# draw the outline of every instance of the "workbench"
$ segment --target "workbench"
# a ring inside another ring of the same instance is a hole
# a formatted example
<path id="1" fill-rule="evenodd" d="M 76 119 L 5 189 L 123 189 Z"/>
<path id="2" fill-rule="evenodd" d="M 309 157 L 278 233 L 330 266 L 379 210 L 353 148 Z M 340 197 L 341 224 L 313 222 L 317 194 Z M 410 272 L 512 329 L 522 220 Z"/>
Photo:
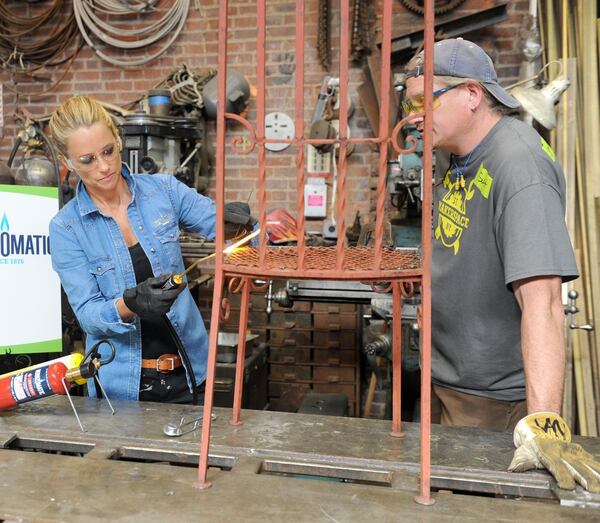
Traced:
<path id="1" fill-rule="evenodd" d="M 255 522 L 391 522 L 411 520 L 424 521 L 600 521 L 600 497 L 578 489 L 572 492 L 560 491 L 545 470 L 516 474 L 505 472 L 514 451 L 511 433 L 487 432 L 476 429 L 432 426 L 432 481 L 434 506 L 420 506 L 412 500 L 418 493 L 419 453 L 419 424 L 404 424 L 405 438 L 389 437 L 390 421 L 246 410 L 242 412 L 243 425 L 235 427 L 229 425 L 230 409 L 216 408 L 217 419 L 213 422 L 208 477 L 213 487 L 202 491 L 193 486 L 197 477 L 199 430 L 173 439 L 162 433 L 165 423 L 201 416 L 202 407 L 142 402 L 112 401 L 116 412 L 113 416 L 105 400 L 77 397 L 73 399 L 86 431 L 81 433 L 66 396 L 53 396 L 0 413 L 0 521 L 166 522 L 175 521 Z M 600 439 L 578 438 L 588 451 L 600 459 Z"/>

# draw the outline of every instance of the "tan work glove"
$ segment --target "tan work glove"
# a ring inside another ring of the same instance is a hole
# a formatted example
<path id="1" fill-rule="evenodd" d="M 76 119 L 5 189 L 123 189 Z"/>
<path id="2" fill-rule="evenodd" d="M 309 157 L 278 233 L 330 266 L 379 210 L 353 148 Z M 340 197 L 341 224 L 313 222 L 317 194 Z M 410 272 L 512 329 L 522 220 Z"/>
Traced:
<path id="1" fill-rule="evenodd" d="M 591 454 L 584 450 L 579 444 L 571 443 L 571 433 L 566 423 L 558 414 L 550 412 L 539 412 L 527 416 L 520 420 L 516 426 L 513 435 L 513 439 L 516 450 L 508 470 L 512 472 L 522 472 L 528 470 L 546 468 L 555 478 L 560 488 L 571 490 L 575 488 L 577 482 L 590 492 L 600 493 L 600 465 Z"/>

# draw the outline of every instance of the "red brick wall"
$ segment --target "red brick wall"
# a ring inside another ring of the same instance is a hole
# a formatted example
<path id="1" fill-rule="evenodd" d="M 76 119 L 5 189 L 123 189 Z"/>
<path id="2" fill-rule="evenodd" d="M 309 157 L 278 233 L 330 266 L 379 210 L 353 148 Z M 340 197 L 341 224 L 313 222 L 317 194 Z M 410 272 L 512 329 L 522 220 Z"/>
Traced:
<path id="1" fill-rule="evenodd" d="M 102 62 L 88 46 L 83 49 L 62 82 L 52 93 L 40 98 L 18 97 L 8 89 L 15 86 L 13 77 L 5 71 L 0 71 L 0 82 L 4 83 L 4 134 L 0 141 L 0 160 L 6 160 L 18 129 L 13 122 L 13 115 L 18 106 L 23 106 L 36 116 L 48 113 L 59 103 L 75 93 L 89 93 L 104 101 L 125 105 L 139 97 L 183 62 L 199 73 L 217 66 L 217 32 L 218 0 L 201 0 L 200 13 L 192 6 L 183 32 L 167 53 L 148 65 L 139 68 L 121 69 Z M 268 1 L 267 66 L 267 111 L 282 111 L 293 116 L 294 102 L 294 31 L 295 3 L 291 0 Z M 528 8 L 528 0 L 511 0 L 508 7 L 509 19 L 505 22 L 465 36 L 481 44 L 494 58 L 503 84 L 515 79 L 521 59 L 517 34 L 520 20 Z M 256 23 L 255 2 L 250 0 L 230 0 L 230 66 L 246 75 L 254 84 Z M 283 206 L 294 210 L 296 194 L 294 149 L 290 147 L 281 153 L 268 153 L 269 168 L 268 181 L 270 207 Z M 369 177 L 375 172 L 377 162 L 373 147 L 366 145 L 357 147 L 348 164 L 349 205 L 347 218 L 351 220 L 358 208 L 364 216 L 368 208 Z M 305 89 L 306 121 L 310 119 L 322 78 L 326 73 L 318 63 L 316 51 L 317 13 L 318 0 L 306 0 Z M 256 199 L 256 157 L 228 154 L 226 187 L 228 199 L 250 199 L 251 205 Z M 369 135 L 370 129 L 354 88 L 364 79 L 361 67 L 353 66 L 350 71 L 350 92 L 356 111 L 349 125 L 354 136 Z M 394 29 L 404 24 L 418 25 L 420 19 L 408 13 L 395 0 L 394 5 Z M 370 8 L 375 42 L 379 37 L 378 24 L 381 2 L 373 2 Z M 43 9 L 47 2 L 29 7 L 19 0 L 6 2 L 15 13 L 22 14 L 25 9 Z M 491 0 L 467 0 L 460 9 L 468 10 L 491 4 Z M 41 85 L 19 83 L 16 87 L 20 93 L 40 90 Z M 333 38 L 331 75 L 337 75 L 337 45 Z M 251 122 L 256 117 L 252 100 L 248 117 Z M 50 72 L 54 80 L 62 74 L 61 68 Z M 239 132 L 238 124 L 230 124 L 231 133 Z M 214 140 L 214 123 L 209 123 L 210 135 Z M 309 229 L 320 230 L 318 222 L 309 225 Z M 334 13 L 338 12 L 336 0 L 332 0 Z M 333 24 L 334 34 L 338 28 L 337 22 Z"/>

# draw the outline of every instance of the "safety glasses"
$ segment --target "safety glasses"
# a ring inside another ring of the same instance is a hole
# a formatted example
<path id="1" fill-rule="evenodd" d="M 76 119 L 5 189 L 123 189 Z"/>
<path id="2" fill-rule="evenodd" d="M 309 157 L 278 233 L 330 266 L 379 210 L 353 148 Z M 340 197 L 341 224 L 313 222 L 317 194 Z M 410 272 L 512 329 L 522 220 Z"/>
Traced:
<path id="1" fill-rule="evenodd" d="M 407 116 L 411 114 L 424 112 L 424 95 L 418 95 L 405 100 L 401 103 L 404 115 Z M 443 94 L 463 84 L 457 84 L 459 85 L 449 86 L 440 89 L 433 92 L 433 109 L 436 109 L 441 103 L 439 97 Z"/>
<path id="2" fill-rule="evenodd" d="M 67 163 L 70 169 L 77 169 L 85 172 L 90 171 L 95 168 L 98 163 L 98 159 L 101 158 L 105 162 L 110 162 L 114 160 L 120 151 L 116 143 L 113 143 L 105 147 L 98 155 L 93 154 L 81 156 L 76 159 L 76 167 L 71 160 L 72 159 L 67 158 Z"/>

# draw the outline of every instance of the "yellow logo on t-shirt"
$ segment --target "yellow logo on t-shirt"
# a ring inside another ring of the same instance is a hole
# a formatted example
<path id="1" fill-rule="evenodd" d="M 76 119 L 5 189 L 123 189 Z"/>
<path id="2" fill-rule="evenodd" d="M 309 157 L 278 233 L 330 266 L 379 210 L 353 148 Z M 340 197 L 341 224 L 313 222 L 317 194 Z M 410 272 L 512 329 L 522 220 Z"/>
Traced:
<path id="1" fill-rule="evenodd" d="M 550 159 L 554 162 L 556 157 L 555 153 L 552 148 L 544 139 L 544 138 L 540 137 L 542 150 L 548 155 Z"/>
<path id="2" fill-rule="evenodd" d="M 488 199 L 490 191 L 492 186 L 493 180 L 488 171 L 482 163 L 475 177 L 475 184 L 485 199 Z"/>
<path id="3" fill-rule="evenodd" d="M 487 200 L 492 187 L 493 179 L 482 163 L 476 175 L 470 182 L 467 187 L 463 187 L 450 180 L 451 170 L 447 171 L 444 177 L 443 185 L 448 191 L 438 203 L 438 223 L 435 229 L 435 238 L 446 247 L 453 249 L 456 256 L 460 249 L 460 240 L 464 231 L 469 228 L 470 220 L 467 214 L 467 202 L 471 200 L 475 194 L 475 186 Z"/>

